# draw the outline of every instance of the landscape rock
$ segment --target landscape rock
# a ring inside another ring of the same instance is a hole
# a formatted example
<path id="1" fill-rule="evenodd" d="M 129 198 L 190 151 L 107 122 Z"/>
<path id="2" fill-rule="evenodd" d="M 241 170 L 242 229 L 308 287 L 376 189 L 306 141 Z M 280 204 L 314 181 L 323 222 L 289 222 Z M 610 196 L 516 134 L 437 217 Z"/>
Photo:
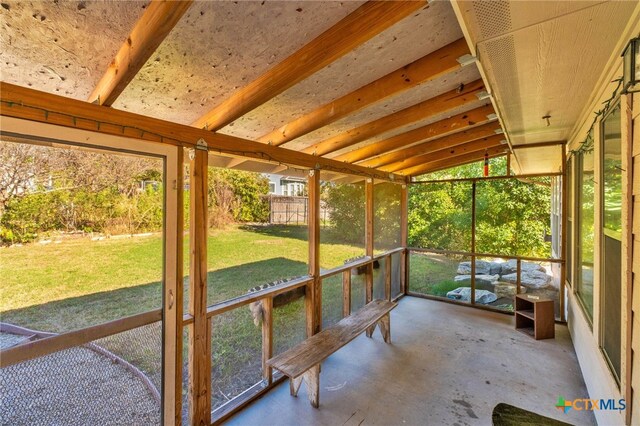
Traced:
<path id="1" fill-rule="evenodd" d="M 460 287 L 447 293 L 447 298 L 467 302 L 471 300 L 471 287 Z M 475 303 L 486 304 L 491 303 L 497 300 L 497 296 L 493 293 L 486 290 L 475 290 Z"/>
<path id="2" fill-rule="evenodd" d="M 501 275 L 504 268 L 508 269 L 508 267 L 505 267 L 506 263 L 498 261 L 494 261 L 476 260 L 476 275 Z M 471 275 L 471 261 L 464 261 L 459 263 L 457 271 L 457 274 L 462 275 Z M 514 266 L 515 269 L 515 263 Z"/>
<path id="3" fill-rule="evenodd" d="M 490 262 L 490 270 L 489 274 L 492 275 L 500 275 L 502 272 L 502 265 L 505 263 L 503 262 Z"/>
<path id="4" fill-rule="evenodd" d="M 476 285 L 493 285 L 500 278 L 499 275 L 491 275 L 481 274 L 475 276 Z M 458 275 L 454 277 L 454 282 L 462 284 L 471 284 L 471 275 Z"/>
<path id="5" fill-rule="evenodd" d="M 511 298 L 517 294 L 517 285 L 515 284 L 503 282 L 497 282 L 494 287 L 494 292 L 498 298 Z M 521 286 L 521 293 L 526 293 L 526 287 Z"/>
<path id="6" fill-rule="evenodd" d="M 521 286 L 527 287 L 535 289 L 544 288 L 550 285 L 553 278 L 540 270 L 523 270 L 521 274 Z M 511 283 L 517 283 L 517 273 L 512 273 L 510 274 L 504 275 L 500 278 L 503 281 Z"/>
<path id="7" fill-rule="evenodd" d="M 512 274 L 517 272 L 517 261 L 514 259 L 508 261 L 501 264 L 502 271 L 501 271 L 500 275 L 505 275 Z M 542 272 L 546 272 L 546 269 L 540 265 L 536 263 L 522 261 L 521 264 L 521 269 L 523 272 L 528 271 L 532 271 L 536 270 Z"/>
<path id="8" fill-rule="evenodd" d="M 478 260 L 476 262 L 476 275 L 491 275 L 491 267 L 490 262 L 486 261 Z M 465 261 L 458 264 L 457 274 L 462 275 L 471 275 L 471 261 Z"/>

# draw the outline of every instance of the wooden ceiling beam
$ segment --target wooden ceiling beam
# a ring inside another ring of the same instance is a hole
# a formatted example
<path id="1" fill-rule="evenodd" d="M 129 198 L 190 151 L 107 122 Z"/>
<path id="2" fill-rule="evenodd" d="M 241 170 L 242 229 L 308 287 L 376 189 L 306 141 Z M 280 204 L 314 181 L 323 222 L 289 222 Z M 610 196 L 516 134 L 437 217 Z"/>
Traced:
<path id="1" fill-rule="evenodd" d="M 427 173 L 483 160 L 486 151 L 490 158 L 497 156 L 504 155 L 509 149 L 508 145 L 502 145 L 497 147 L 486 150 L 481 150 L 476 152 L 472 152 L 459 156 L 442 159 L 406 169 L 402 171 L 402 174 L 408 176 L 415 176 Z"/>
<path id="2" fill-rule="evenodd" d="M 89 97 L 89 102 L 95 102 L 100 105 L 111 106 L 141 69 L 192 4 L 192 0 L 180 1 L 153 0 L 146 8 L 144 13 L 134 26 L 131 32 Z"/>
<path id="3" fill-rule="evenodd" d="M 505 143 L 505 139 L 503 135 L 495 135 L 485 137 L 432 152 L 425 154 L 419 155 L 386 165 L 380 168 L 382 171 L 395 172 L 412 167 L 421 165 L 425 163 L 436 161 L 454 156 L 460 156 L 468 153 L 497 147 Z"/>
<path id="4" fill-rule="evenodd" d="M 259 138 L 260 142 L 278 146 L 329 124 L 379 101 L 417 86 L 425 82 L 454 71 L 462 67 L 457 59 L 469 53 L 468 45 L 464 39 L 460 39 L 382 77 L 291 122 Z"/>
<path id="5" fill-rule="evenodd" d="M 461 163 L 458 163 L 454 165 L 449 165 L 445 164 L 437 166 L 434 168 L 426 172 L 419 174 L 423 174 L 435 172 L 455 167 L 466 165 L 477 162 L 482 161 L 484 157 L 480 158 L 470 156 L 469 159 L 465 160 Z M 507 151 L 503 152 L 499 152 L 495 154 L 491 154 L 487 157 L 490 159 L 501 157 L 507 155 Z M 412 175 L 413 178 L 418 175 Z"/>
<path id="6" fill-rule="evenodd" d="M 475 126 L 489 122 L 496 119 L 490 117 L 494 112 L 493 106 L 489 105 L 485 105 L 424 126 L 409 131 L 368 145 L 333 158 L 339 161 L 343 161 L 349 163 L 356 163 L 425 141 L 430 140 L 447 135 L 453 132 L 462 131 Z"/>
<path id="7" fill-rule="evenodd" d="M 471 141 L 496 135 L 496 131 L 501 128 L 499 122 L 494 121 L 478 126 L 469 128 L 437 139 L 430 140 L 426 142 L 376 157 L 358 164 L 367 167 L 377 168 L 412 158 L 418 156 L 427 154 L 454 147 Z"/>
<path id="8" fill-rule="evenodd" d="M 478 101 L 477 94 L 484 90 L 483 80 L 477 80 L 462 86 L 462 90 L 456 89 L 447 92 L 409 107 L 347 131 L 303 149 L 307 153 L 322 156 L 356 144 L 394 129 L 400 128 L 435 115 L 443 113 Z"/>
<path id="9" fill-rule="evenodd" d="M 216 131 L 244 115 L 338 59 L 419 9 L 428 5 L 426 0 L 390 2 L 369 1 L 347 16 L 303 47 L 244 87 L 240 89 L 227 99 L 194 122 L 191 126 Z"/>
<path id="10" fill-rule="evenodd" d="M 303 168 L 325 170 L 341 173 L 359 175 L 382 180 L 404 182 L 404 178 L 361 166 L 348 164 L 283 148 L 274 147 L 258 142 L 217 133 L 111 108 L 14 85 L 0 81 L 0 115 L 4 116 L 107 134 L 128 138 L 194 148 L 199 140 L 204 141 L 210 152 L 270 161 L 276 163 L 295 165 Z M 135 150 L 135 141 L 131 141 L 131 149 Z"/>

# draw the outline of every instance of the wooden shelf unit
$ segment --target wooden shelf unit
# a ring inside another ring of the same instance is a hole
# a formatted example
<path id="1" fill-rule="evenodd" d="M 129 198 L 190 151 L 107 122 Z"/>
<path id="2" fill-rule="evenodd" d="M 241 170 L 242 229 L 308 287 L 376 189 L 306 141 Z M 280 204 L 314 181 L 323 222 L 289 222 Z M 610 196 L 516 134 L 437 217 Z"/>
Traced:
<path id="1" fill-rule="evenodd" d="M 520 331 L 538 340 L 552 338 L 556 337 L 555 336 L 554 300 L 543 298 L 533 295 L 521 294 L 515 296 L 515 326 L 516 330 Z"/>

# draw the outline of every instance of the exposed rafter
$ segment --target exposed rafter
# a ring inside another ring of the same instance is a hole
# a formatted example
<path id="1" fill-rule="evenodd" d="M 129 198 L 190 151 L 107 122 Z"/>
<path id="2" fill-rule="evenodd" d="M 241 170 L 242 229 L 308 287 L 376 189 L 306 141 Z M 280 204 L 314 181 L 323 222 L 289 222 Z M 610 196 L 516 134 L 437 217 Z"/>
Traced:
<path id="1" fill-rule="evenodd" d="M 191 124 L 195 127 L 216 131 L 323 68 L 417 10 L 427 5 L 426 1 L 412 1 L 390 2 L 369 1 L 360 7 L 299 50 L 246 86 L 240 89 L 219 105 Z"/>
<path id="2" fill-rule="evenodd" d="M 402 174 L 410 176 L 415 176 L 452 167 L 463 165 L 483 160 L 486 151 L 490 159 L 491 158 L 502 155 L 508 152 L 509 147 L 505 144 L 491 149 L 473 152 L 460 156 L 451 157 L 427 163 L 403 170 Z"/>
<path id="3" fill-rule="evenodd" d="M 200 138 L 207 144 L 209 151 L 232 156 L 241 156 L 312 169 L 328 170 L 333 172 L 358 175 L 384 180 L 397 180 L 387 173 L 355 165 L 347 164 L 321 157 L 317 157 L 284 148 L 274 147 L 254 141 L 207 131 L 205 130 L 93 104 L 14 85 L 0 81 L 0 115 L 4 116 L 57 125 L 130 138 L 187 147 L 195 147 Z"/>
<path id="4" fill-rule="evenodd" d="M 468 47 L 464 39 L 461 39 L 433 52 L 418 60 L 384 76 L 289 123 L 258 139 L 261 142 L 278 146 L 333 122 L 383 99 L 415 87 L 420 84 L 456 70 L 462 66 L 457 59 L 469 53 Z"/>
<path id="5" fill-rule="evenodd" d="M 363 147 L 359 149 L 346 153 L 334 158 L 339 161 L 354 163 L 377 156 L 424 141 L 443 136 L 453 132 L 462 131 L 469 128 L 495 120 L 491 116 L 494 108 L 490 105 L 486 105 L 454 116 L 389 138 Z"/>
<path id="6" fill-rule="evenodd" d="M 496 120 L 479 126 L 468 128 L 465 130 L 419 144 L 403 149 L 391 152 L 358 164 L 368 167 L 377 168 L 394 163 L 403 161 L 418 156 L 431 153 L 445 149 L 449 149 L 467 142 L 496 135 L 496 130 L 500 129 L 500 125 Z"/>
<path id="7" fill-rule="evenodd" d="M 412 167 L 419 166 L 423 164 L 447 158 L 462 156 L 468 153 L 487 149 L 497 147 L 506 142 L 503 135 L 493 135 L 443 149 L 425 154 L 419 155 L 386 165 L 379 169 L 390 172 L 395 172 Z"/>
<path id="8" fill-rule="evenodd" d="M 144 13 L 136 23 L 131 32 L 89 97 L 89 102 L 95 102 L 101 105 L 108 106 L 112 105 L 174 27 L 192 4 L 192 0 L 177 1 L 153 0 L 146 8 Z"/>
<path id="9" fill-rule="evenodd" d="M 322 156 L 353 145 L 388 131 L 399 128 L 424 119 L 477 101 L 476 95 L 485 88 L 482 80 L 477 80 L 463 86 L 461 90 L 455 89 L 396 112 L 342 133 L 331 138 L 317 143 L 304 149 L 303 152 Z"/>
<path id="10" fill-rule="evenodd" d="M 227 164 L 226 163 L 225 168 L 229 168 L 230 169 L 235 167 L 238 165 L 243 163 L 247 161 L 246 158 L 240 157 L 234 157 L 236 158 L 231 158 Z"/>

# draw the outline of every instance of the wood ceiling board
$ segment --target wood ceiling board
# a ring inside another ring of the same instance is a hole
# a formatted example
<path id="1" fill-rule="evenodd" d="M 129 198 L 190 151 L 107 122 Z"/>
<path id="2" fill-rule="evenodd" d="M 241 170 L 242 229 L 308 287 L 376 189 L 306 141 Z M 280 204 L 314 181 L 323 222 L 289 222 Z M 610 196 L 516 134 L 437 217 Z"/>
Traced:
<path id="1" fill-rule="evenodd" d="M 633 2 L 608 2 L 584 9 L 578 12 L 520 30 L 504 37 L 499 37 L 478 45 L 479 57 L 484 66 L 508 135 L 515 144 L 533 143 L 550 140 L 566 140 L 580 116 L 585 105 L 626 25 L 628 19 L 637 5 Z M 541 117 L 551 115 L 549 127 Z M 532 173 L 528 169 L 523 173 Z"/>
<path id="2" fill-rule="evenodd" d="M 67 1 L 45 2 L 6 1 L 7 7 L 0 8 L 0 47 L 0 77 L 2 81 L 82 100 L 87 99 L 131 30 L 146 8 L 148 1 L 95 1 L 73 2 Z"/>
<path id="3" fill-rule="evenodd" d="M 476 140 L 466 143 L 453 146 L 443 149 L 410 158 L 380 167 L 382 171 L 395 172 L 425 163 L 458 156 L 462 156 L 466 154 L 483 150 L 487 150 L 501 146 L 504 140 L 502 135 L 495 135 Z"/>
<path id="4" fill-rule="evenodd" d="M 520 167 L 517 174 L 557 173 L 561 171 L 562 153 L 563 145 L 555 145 L 546 147 L 514 149 L 514 154 L 517 156 Z"/>
<path id="5" fill-rule="evenodd" d="M 464 39 L 459 39 L 411 63 L 405 65 L 382 77 L 344 96 L 334 100 L 305 115 L 298 118 L 257 139 L 261 142 L 279 146 L 366 108 L 377 103 L 409 91 L 424 83 L 446 76 L 461 68 L 459 59 L 467 55 L 469 51 Z"/>
<path id="6" fill-rule="evenodd" d="M 404 175 L 408 175 L 412 177 L 435 171 L 471 163 L 483 160 L 486 152 L 490 158 L 498 156 L 504 155 L 508 149 L 508 145 L 504 145 L 486 150 L 480 150 L 476 152 L 472 152 L 458 156 L 452 156 L 452 157 L 427 163 L 422 165 L 409 168 L 401 171 Z"/>
<path id="7" fill-rule="evenodd" d="M 278 164 L 250 160 L 233 167 L 234 170 L 238 170 L 255 173 L 266 174 L 270 174 L 272 173 L 305 178 L 307 173 L 307 169 L 298 169 Z"/>
<path id="8" fill-rule="evenodd" d="M 334 152 L 326 155 L 325 157 L 341 160 L 348 157 L 350 153 L 369 147 L 376 152 L 364 158 L 359 158 L 359 160 L 382 154 L 390 150 L 382 146 L 376 146 L 381 142 L 415 130 L 438 122 L 443 120 L 462 115 L 469 111 L 486 106 L 487 100 L 478 100 L 469 104 L 438 114 L 432 116 L 425 119 L 380 135 L 378 135 L 367 140 L 346 148 Z"/>
<path id="9" fill-rule="evenodd" d="M 408 148 L 436 138 L 441 138 L 447 135 L 461 131 L 493 120 L 489 118 L 494 111 L 492 105 L 484 105 L 473 109 L 461 112 L 418 128 L 414 128 L 403 133 L 397 134 L 389 138 L 365 145 L 353 150 L 347 151 L 343 154 L 333 158 L 339 161 L 344 161 L 350 163 L 360 162 L 364 160 L 382 155 L 386 155 L 400 149 Z"/>
<path id="10" fill-rule="evenodd" d="M 330 182 L 335 184 L 339 184 L 343 185 L 348 184 L 358 184 L 363 185 L 366 181 L 360 177 L 356 176 L 342 175 L 336 175 L 328 176 L 323 173 L 323 182 Z"/>
<path id="11" fill-rule="evenodd" d="M 355 113 L 294 140 L 283 146 L 291 149 L 302 150 L 314 144 L 338 135 L 352 129 L 414 105 L 456 88 L 462 83 L 468 83 L 478 79 L 477 68 L 473 65 L 462 68 L 458 71 L 420 85 L 411 90 L 401 93 L 382 101 L 376 103 Z M 403 131 L 404 127 L 378 136 L 386 137 L 391 133 Z M 433 119 L 429 117 L 424 120 Z"/>
<path id="12" fill-rule="evenodd" d="M 451 134 L 406 148 L 394 151 L 363 162 L 358 162 L 358 164 L 368 167 L 379 168 L 390 164 L 394 164 L 415 157 L 442 150 L 451 149 L 456 146 L 481 138 L 498 137 L 499 140 L 504 139 L 504 135 L 497 135 L 495 130 L 500 129 L 500 125 L 496 120 L 485 124 L 473 127 Z"/>
<path id="13" fill-rule="evenodd" d="M 225 155 L 214 153 L 209 153 L 208 165 L 212 167 L 233 168 L 237 165 L 243 162 L 250 161 L 244 157 L 237 157 Z M 190 161 L 187 154 L 186 164 L 188 164 Z"/>
<path id="14" fill-rule="evenodd" d="M 468 104 L 478 100 L 478 94 L 485 89 L 483 82 L 478 80 L 424 101 L 349 130 L 332 138 L 327 139 L 304 149 L 303 152 L 311 153 L 322 156 L 370 139 L 388 132 L 408 126 L 437 114 L 448 113 L 455 108 L 464 107 L 468 108 Z"/>
<path id="15" fill-rule="evenodd" d="M 585 1 L 538 1 L 478 0 L 480 1 L 455 0 L 463 15 L 472 40 L 476 44 L 485 40 L 541 23 L 548 20 L 602 4 L 603 0 Z"/>
<path id="16" fill-rule="evenodd" d="M 406 18 L 338 60 L 239 119 L 231 125 L 221 129 L 221 132 L 255 140 L 285 124 L 392 72 L 462 37 L 461 32 L 450 5 L 446 2 L 436 2 L 429 5 L 428 9 L 417 12 L 412 16 Z M 473 81 L 477 77 L 466 80 Z"/>
<path id="17" fill-rule="evenodd" d="M 112 105 L 118 97 L 143 66 L 174 27 L 192 4 L 192 0 L 184 0 L 177 2 L 153 1 L 146 7 L 145 12 L 136 23 L 89 97 L 88 101 L 108 106 Z"/>
<path id="18" fill-rule="evenodd" d="M 426 174 L 461 166 L 479 162 L 484 160 L 482 158 L 470 158 L 458 163 L 453 165 L 445 164 L 436 166 L 432 169 L 410 176 L 413 178 Z M 489 159 L 497 158 L 508 155 L 504 152 L 499 152 L 489 156 Z"/>
<path id="19" fill-rule="evenodd" d="M 227 98 L 231 94 L 252 81 L 296 51 L 357 8 L 363 2 L 323 2 L 289 1 L 257 2 L 252 1 L 232 2 L 215 2 L 199 1 L 193 5 L 128 87 L 113 107 L 184 124 L 190 124 Z"/>
<path id="20" fill-rule="evenodd" d="M 321 70 L 400 21 L 427 6 L 427 0 L 418 1 L 393 1 L 389 2 L 373 1 L 367 2 L 291 55 L 248 84 L 237 90 L 221 103 L 191 124 L 192 126 L 217 131 L 295 85 L 306 78 Z M 280 144 L 274 142 L 275 147 Z M 267 141 L 259 139 L 262 143 Z"/>

